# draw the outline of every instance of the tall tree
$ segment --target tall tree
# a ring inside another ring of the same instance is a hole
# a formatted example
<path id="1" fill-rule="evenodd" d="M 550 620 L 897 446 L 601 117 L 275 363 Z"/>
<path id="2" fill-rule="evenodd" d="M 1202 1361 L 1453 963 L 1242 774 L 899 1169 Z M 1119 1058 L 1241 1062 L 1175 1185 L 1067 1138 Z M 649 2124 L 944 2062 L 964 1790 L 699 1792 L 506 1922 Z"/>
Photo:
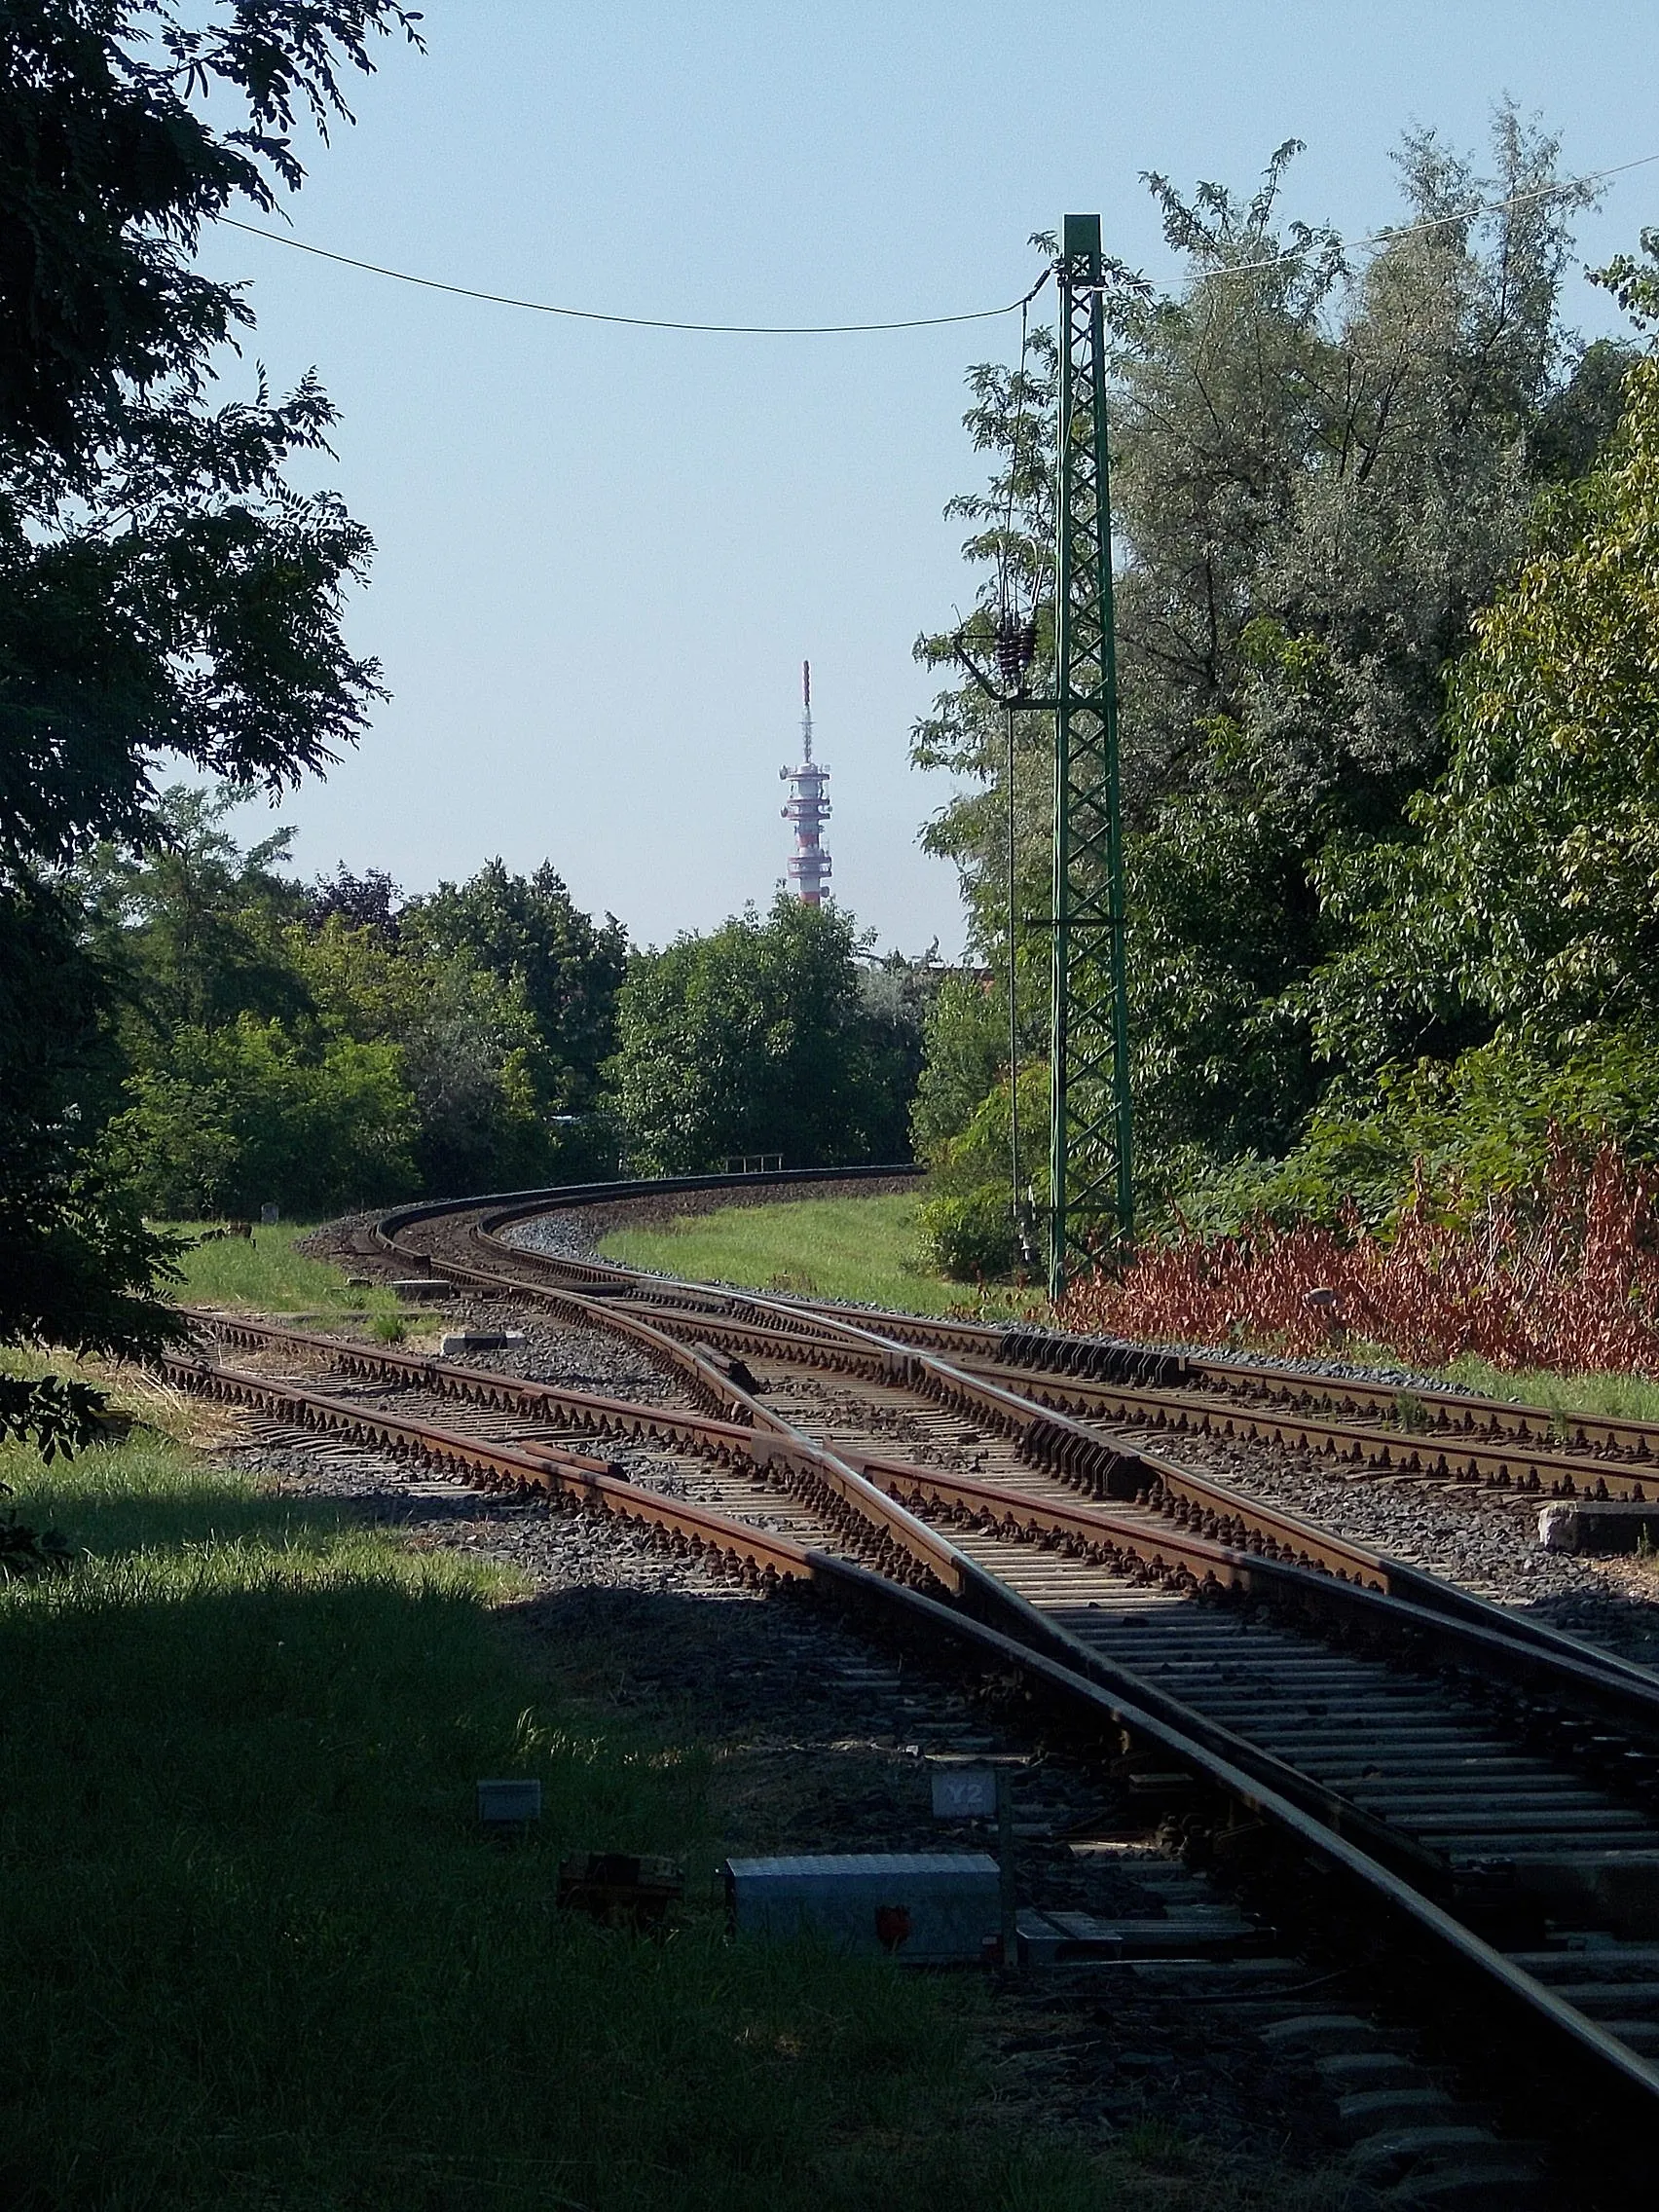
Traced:
<path id="1" fill-rule="evenodd" d="M 1401 1123 L 1438 1095 L 1481 1091 L 1489 1124 L 1531 1124 L 1530 1155 L 1542 1153 L 1542 1101 L 1574 1088 L 1636 1152 L 1650 1156 L 1659 1098 L 1659 358 L 1649 351 L 1624 377 L 1624 417 L 1597 467 L 1545 503 L 1535 551 L 1491 607 L 1480 613 L 1449 692 L 1447 773 L 1411 802 L 1399 835 L 1330 858 L 1322 887 L 1352 940 L 1316 977 L 1311 996 L 1318 1038 L 1346 1108 L 1383 1093 Z M 1659 234 L 1648 234 L 1649 264 L 1617 263 L 1607 276 L 1641 317 L 1659 322 Z"/>
<path id="2" fill-rule="evenodd" d="M 1422 131 L 1399 149 L 1405 220 L 1357 267 L 1331 233 L 1281 220 L 1280 202 L 1295 143 L 1279 149 L 1253 196 L 1206 183 L 1185 198 L 1161 177 L 1148 179 L 1187 276 L 1165 293 L 1120 270 L 1111 294 L 1119 639 L 1139 1109 L 1149 1179 L 1167 1188 L 1204 1161 L 1286 1148 L 1319 1090 L 1305 987 L 1340 926 L 1321 904 L 1319 875 L 1333 852 L 1390 830 L 1411 793 L 1444 765 L 1443 681 L 1478 608 L 1525 554 L 1538 484 L 1601 440 L 1617 410 L 1605 353 L 1579 352 L 1558 319 L 1572 212 L 1588 195 L 1558 176 L 1556 141 L 1500 108 L 1487 175 Z M 1036 603 L 1042 685 L 1049 623 L 1053 351 L 1047 339 L 1019 376 L 976 371 L 970 428 L 994 460 L 988 492 L 960 509 L 978 525 L 966 549 L 993 601 L 1010 587 Z M 917 731 L 916 758 L 968 773 L 977 788 L 941 810 L 927 838 L 962 867 L 980 950 L 1001 950 L 1005 773 L 1002 717 L 960 686 Z M 1049 802 L 1042 729 L 1026 717 L 1014 768 L 1023 910 L 1042 912 Z M 1039 1049 L 1046 944 L 1030 941 L 1022 996 L 1028 1040 Z M 938 665 L 949 642 L 933 638 L 917 649 Z"/>
<path id="3" fill-rule="evenodd" d="M 831 904 L 815 909 L 781 893 L 764 921 L 753 908 L 705 937 L 687 935 L 632 960 L 618 1005 L 619 1047 L 610 1068 L 629 1155 L 647 1172 L 717 1172 L 730 1155 L 779 1151 L 789 1166 L 830 1165 L 869 1161 L 903 1116 L 881 1084 L 890 1048 L 886 1013 L 872 1022 L 864 1005 L 854 923 Z"/>
<path id="4" fill-rule="evenodd" d="M 349 651 L 340 629 L 344 595 L 366 570 L 370 541 L 331 494 L 295 490 L 289 465 L 323 453 L 334 413 L 314 375 L 278 398 L 257 377 L 243 397 L 212 403 L 213 357 L 253 321 L 239 288 L 206 279 L 192 265 L 202 228 L 240 197 L 265 209 L 303 180 L 291 130 L 348 119 L 341 72 L 370 69 L 369 38 L 415 23 L 397 0 L 7 0 L 0 15 L 0 1334 L 105 1347 L 141 1343 L 165 1323 L 147 1292 L 165 1253 L 89 1162 L 88 1077 L 104 992 L 65 901 L 61 873 L 98 838 L 143 842 L 152 819 L 151 765 L 170 755 L 215 776 L 275 790 L 324 764 L 359 733 L 378 689 L 376 668 Z M 211 92 L 236 109 L 235 128 L 214 130 L 200 109 Z"/>
<path id="5" fill-rule="evenodd" d="M 422 1188 L 438 1193 L 521 1186 L 551 1179 L 556 1154 L 550 1119 L 555 1075 L 519 981 L 498 976 L 461 950 L 442 951 L 423 943 L 416 930 L 400 928 L 393 940 L 373 926 L 351 928 L 337 914 L 318 931 L 293 929 L 288 942 L 328 1036 L 395 1047 L 415 1103 L 412 1153 Z"/>
<path id="6" fill-rule="evenodd" d="M 576 906 L 557 871 L 546 861 L 529 877 L 514 875 L 497 857 L 462 886 L 442 882 L 434 893 L 404 909 L 399 924 L 419 941 L 445 958 L 461 958 L 519 989 L 538 1029 L 558 1110 L 568 1114 L 587 1112 L 598 1102 L 600 1066 L 616 1047 L 616 1000 L 627 963 L 627 934 L 613 915 L 599 926 Z"/>
<path id="7" fill-rule="evenodd" d="M 281 872 L 294 833 L 284 826 L 243 851 L 225 824 L 246 795 L 236 787 L 205 790 L 175 786 L 162 793 L 154 803 L 151 835 L 140 850 L 101 843 L 70 879 L 86 909 L 88 942 L 115 989 L 117 1027 L 129 1034 L 135 1025 L 165 1037 L 183 1022 L 212 1026 L 244 1013 L 290 1017 L 310 1011 L 310 1000 L 282 940 L 301 908 L 305 894 Z"/>

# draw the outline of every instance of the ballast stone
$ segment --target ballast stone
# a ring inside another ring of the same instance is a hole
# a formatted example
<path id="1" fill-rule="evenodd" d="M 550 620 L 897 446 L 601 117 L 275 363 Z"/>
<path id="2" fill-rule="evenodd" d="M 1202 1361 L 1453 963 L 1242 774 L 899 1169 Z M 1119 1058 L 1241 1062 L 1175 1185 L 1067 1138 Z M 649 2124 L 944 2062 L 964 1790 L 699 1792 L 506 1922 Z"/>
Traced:
<path id="1" fill-rule="evenodd" d="M 1634 1553 L 1647 1547 L 1659 1547 L 1659 1504 L 1625 1501 L 1575 1500 L 1552 1503 L 1541 1510 L 1538 1523 L 1539 1539 L 1545 1550 L 1578 1554 Z"/>

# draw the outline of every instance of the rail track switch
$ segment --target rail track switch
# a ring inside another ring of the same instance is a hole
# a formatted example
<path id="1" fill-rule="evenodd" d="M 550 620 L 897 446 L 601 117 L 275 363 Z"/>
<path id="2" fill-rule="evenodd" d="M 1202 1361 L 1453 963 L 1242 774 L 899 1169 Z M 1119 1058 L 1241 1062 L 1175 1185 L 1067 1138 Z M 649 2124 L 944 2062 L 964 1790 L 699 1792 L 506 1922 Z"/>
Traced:
<path id="1" fill-rule="evenodd" d="M 693 1342 L 690 1348 L 729 1382 L 750 1395 L 762 1394 L 763 1387 L 742 1357 L 721 1350 L 704 1342 Z"/>
<path id="2" fill-rule="evenodd" d="M 815 1937 L 847 1952 L 893 1957 L 917 1964 L 979 1963 L 997 1946 L 1001 1915 L 1000 1872 L 996 1860 L 986 1854 L 833 1855 L 728 1860 L 722 1866 L 730 1925 L 737 1936 L 775 1939 Z"/>

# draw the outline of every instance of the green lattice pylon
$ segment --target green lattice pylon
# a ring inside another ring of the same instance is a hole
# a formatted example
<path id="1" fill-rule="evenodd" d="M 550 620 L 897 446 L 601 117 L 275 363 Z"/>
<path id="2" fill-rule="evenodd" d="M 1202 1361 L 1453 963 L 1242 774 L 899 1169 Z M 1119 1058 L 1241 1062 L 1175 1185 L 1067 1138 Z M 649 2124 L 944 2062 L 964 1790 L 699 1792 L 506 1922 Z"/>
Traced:
<path id="1" fill-rule="evenodd" d="M 1058 269 L 1060 312 L 1052 986 L 1050 1278 L 1053 1296 L 1094 1260 L 1126 1247 L 1133 1231 L 1132 1140 L 1111 542 L 1100 217 L 1067 215 Z"/>

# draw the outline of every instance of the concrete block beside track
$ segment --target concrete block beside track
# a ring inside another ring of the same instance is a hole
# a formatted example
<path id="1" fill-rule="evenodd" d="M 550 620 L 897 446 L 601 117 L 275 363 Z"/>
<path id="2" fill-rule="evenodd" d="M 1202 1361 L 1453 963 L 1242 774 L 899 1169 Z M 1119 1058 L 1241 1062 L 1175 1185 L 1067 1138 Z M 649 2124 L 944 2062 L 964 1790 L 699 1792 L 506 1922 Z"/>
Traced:
<path id="1" fill-rule="evenodd" d="M 1540 1542 L 1547 1550 L 1579 1554 L 1619 1554 L 1659 1548 L 1659 1504 L 1620 1501 L 1580 1500 L 1556 1502 L 1544 1507 L 1539 1516 L 1538 1528 Z"/>

